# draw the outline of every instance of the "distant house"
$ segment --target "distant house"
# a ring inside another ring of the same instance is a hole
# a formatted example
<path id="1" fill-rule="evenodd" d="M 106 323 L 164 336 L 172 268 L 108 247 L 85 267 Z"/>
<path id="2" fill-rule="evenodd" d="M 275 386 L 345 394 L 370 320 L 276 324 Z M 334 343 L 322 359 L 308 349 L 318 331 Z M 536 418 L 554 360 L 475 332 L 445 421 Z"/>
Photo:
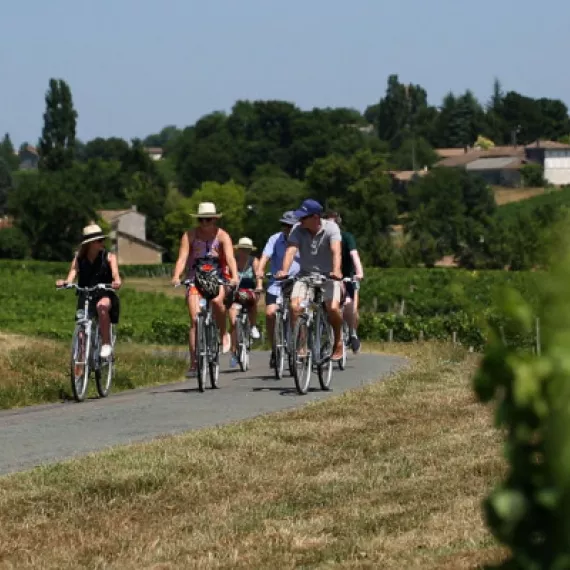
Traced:
<path id="1" fill-rule="evenodd" d="M 542 164 L 544 171 L 544 177 L 547 182 L 556 186 L 570 184 L 570 145 L 565 144 L 554 141 L 542 141 L 538 140 L 533 143 L 525 147 L 526 156 L 529 160 Z"/>
<path id="2" fill-rule="evenodd" d="M 426 175 L 429 172 L 426 166 L 422 170 L 416 171 L 412 170 L 408 171 L 388 171 L 388 173 L 392 179 L 393 185 L 392 187 L 394 192 L 401 195 L 405 194 L 410 183 Z"/>
<path id="3" fill-rule="evenodd" d="M 436 165 L 442 167 L 462 167 L 481 176 L 490 184 L 511 187 L 518 187 L 522 185 L 521 168 L 526 164 L 538 163 L 544 168 L 544 177 L 547 182 L 554 185 L 561 185 L 570 184 L 570 145 L 551 141 L 537 141 L 527 146 L 496 146 L 488 150 L 476 149 L 468 147 L 453 149 L 436 149 L 436 153 L 442 158 Z"/>
<path id="4" fill-rule="evenodd" d="M 39 154 L 37 150 L 34 146 L 28 145 L 19 150 L 18 156 L 20 161 L 19 169 L 24 170 L 30 170 L 38 168 L 39 158 Z"/>
<path id="5" fill-rule="evenodd" d="M 152 159 L 157 161 L 162 159 L 163 157 L 163 149 L 159 147 L 148 147 L 144 149 L 146 150 L 146 151 Z"/>
<path id="6" fill-rule="evenodd" d="M 163 247 L 146 240 L 146 216 L 138 211 L 133 205 L 130 209 L 120 210 L 102 210 L 98 212 L 99 216 L 111 226 L 111 237 L 113 245 L 113 250 L 117 255 L 119 264 L 126 265 L 149 265 L 162 263 L 162 256 L 165 251 Z"/>

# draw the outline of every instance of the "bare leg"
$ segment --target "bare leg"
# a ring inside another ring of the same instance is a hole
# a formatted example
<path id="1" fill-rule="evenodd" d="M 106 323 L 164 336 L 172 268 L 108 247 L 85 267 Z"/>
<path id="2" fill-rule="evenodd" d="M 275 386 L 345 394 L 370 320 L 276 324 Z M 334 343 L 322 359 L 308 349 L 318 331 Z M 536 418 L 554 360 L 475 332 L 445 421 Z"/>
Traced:
<path id="1" fill-rule="evenodd" d="M 190 363 L 190 368 L 193 368 L 196 364 L 196 326 L 197 320 L 196 318 L 199 311 L 199 303 L 200 295 L 191 293 L 188 297 L 188 310 L 191 321 L 191 325 L 189 333 L 189 341 Z"/>
<path id="2" fill-rule="evenodd" d="M 103 297 L 97 304 L 97 311 L 98 315 L 101 338 L 103 345 L 110 345 L 110 316 L 109 312 L 111 305 L 111 300 L 107 297 Z"/>
<path id="3" fill-rule="evenodd" d="M 276 315 L 277 308 L 276 304 L 266 305 L 266 325 L 268 337 L 271 341 L 272 345 L 274 340 L 274 331 Z"/>
<path id="4" fill-rule="evenodd" d="M 231 346 L 230 351 L 235 354 L 237 350 L 237 333 L 236 329 L 237 307 L 236 309 L 233 304 L 229 311 L 230 330 L 231 340 Z"/>
<path id="5" fill-rule="evenodd" d="M 225 290 L 223 286 L 220 286 L 220 288 L 218 296 L 212 300 L 212 307 L 215 319 L 220 332 L 220 341 L 222 345 L 222 352 L 227 352 L 227 344 L 224 351 L 224 342 L 227 331 L 226 320 L 227 311 L 224 304 L 225 294 Z"/>
<path id="6" fill-rule="evenodd" d="M 340 308 L 340 304 L 338 300 L 334 299 L 326 302 L 326 306 L 329 320 L 334 332 L 334 349 L 332 359 L 335 360 L 342 358 L 342 339 L 341 334 L 343 318 Z"/>

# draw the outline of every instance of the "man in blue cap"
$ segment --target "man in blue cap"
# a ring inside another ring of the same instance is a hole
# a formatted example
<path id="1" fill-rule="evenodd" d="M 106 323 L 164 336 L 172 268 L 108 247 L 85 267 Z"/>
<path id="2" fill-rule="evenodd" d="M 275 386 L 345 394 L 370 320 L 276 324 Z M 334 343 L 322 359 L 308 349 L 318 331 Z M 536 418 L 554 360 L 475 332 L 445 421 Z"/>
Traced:
<path id="1" fill-rule="evenodd" d="M 322 219 L 323 208 L 320 203 L 311 199 L 306 199 L 294 214 L 300 222 L 292 230 L 288 239 L 288 245 L 281 270 L 277 276 L 282 277 L 287 275 L 296 254 L 300 255 L 300 268 L 299 275 L 318 272 L 337 280 L 326 281 L 324 289 L 324 298 L 329 320 L 333 328 L 334 334 L 334 350 L 332 356 L 333 362 L 342 359 L 342 339 L 341 335 L 342 321 L 342 316 L 340 304 L 342 295 L 341 246 L 342 237 L 339 226 L 333 221 Z M 293 325 L 301 311 L 300 301 L 307 296 L 308 291 L 305 283 L 296 281 L 291 296 L 291 308 Z"/>
<path id="2" fill-rule="evenodd" d="M 280 219 L 282 230 L 274 234 L 268 239 L 261 256 L 257 276 L 259 279 L 263 279 L 267 262 L 270 261 L 271 273 L 275 274 L 281 269 L 287 245 L 287 240 L 293 226 L 298 222 L 293 211 L 286 211 Z M 266 324 L 268 337 L 274 342 L 274 333 L 275 317 L 277 309 L 277 300 L 282 295 L 281 283 L 271 277 L 266 294 Z M 297 274 L 299 270 L 299 256 L 297 253 L 289 269 L 288 275 L 292 276 Z M 274 350 L 272 350 L 270 362 L 270 367 L 274 366 L 275 355 Z"/>

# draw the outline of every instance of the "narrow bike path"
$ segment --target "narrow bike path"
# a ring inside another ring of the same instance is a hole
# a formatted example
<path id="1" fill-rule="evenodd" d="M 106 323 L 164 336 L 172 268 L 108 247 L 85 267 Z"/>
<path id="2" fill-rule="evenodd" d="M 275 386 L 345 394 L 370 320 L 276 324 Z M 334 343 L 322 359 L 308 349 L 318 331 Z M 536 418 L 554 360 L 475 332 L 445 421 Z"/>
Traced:
<path id="1" fill-rule="evenodd" d="M 220 389 L 198 393 L 196 379 L 113 394 L 105 399 L 94 399 L 80 403 L 71 402 L 51 404 L 0 412 L 0 475 L 23 470 L 47 463 L 51 463 L 97 451 L 113 445 L 146 441 L 159 436 L 179 433 L 194 429 L 224 424 L 271 412 L 292 408 L 374 382 L 406 364 L 406 359 L 393 356 L 362 353 L 356 356 L 349 354 L 346 370 L 340 371 L 336 364 L 330 392 L 321 391 L 316 373 L 312 377 L 310 392 L 305 396 L 299 396 L 295 390 L 293 378 L 286 372 L 283 380 L 276 380 L 269 366 L 269 352 L 255 352 L 250 356 L 251 368 L 246 372 L 229 370 L 229 357 L 221 356 Z"/>

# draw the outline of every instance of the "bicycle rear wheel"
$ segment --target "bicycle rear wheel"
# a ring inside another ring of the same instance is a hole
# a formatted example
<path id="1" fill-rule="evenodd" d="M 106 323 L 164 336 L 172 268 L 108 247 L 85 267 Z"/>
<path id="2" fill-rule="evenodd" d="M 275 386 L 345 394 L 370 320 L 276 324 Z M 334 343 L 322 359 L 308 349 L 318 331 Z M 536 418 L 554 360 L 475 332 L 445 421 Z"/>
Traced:
<path id="1" fill-rule="evenodd" d="M 282 379 L 284 371 L 286 349 L 285 344 L 284 323 L 282 311 L 277 311 L 275 323 L 273 344 L 274 348 L 274 364 L 275 362 L 274 370 L 277 379 Z"/>
<path id="2" fill-rule="evenodd" d="M 293 336 L 292 357 L 294 366 L 293 369 L 293 374 L 296 388 L 299 394 L 303 395 L 307 394 L 309 387 L 311 378 L 313 357 L 311 347 L 311 331 L 305 316 L 300 316 L 295 325 Z"/>
<path id="3" fill-rule="evenodd" d="M 344 370 L 346 368 L 347 356 L 347 347 L 349 340 L 349 329 L 347 323 L 343 320 L 342 333 L 342 357 L 338 364 L 340 370 Z"/>
<path id="4" fill-rule="evenodd" d="M 208 343 L 210 356 L 209 357 L 209 365 L 210 385 L 212 389 L 218 388 L 219 378 L 219 333 L 218 328 L 215 323 L 211 323 L 208 328 L 209 332 L 208 337 Z"/>
<path id="5" fill-rule="evenodd" d="M 110 392 L 114 370 L 114 362 L 115 358 L 114 349 L 116 341 L 116 333 L 113 325 L 110 325 L 111 346 L 113 347 L 113 351 L 111 355 L 108 359 L 101 359 L 100 354 L 100 335 L 96 336 L 99 340 L 96 353 L 96 357 L 99 361 L 95 371 L 96 388 L 99 395 L 101 398 L 107 397 Z"/>
<path id="6" fill-rule="evenodd" d="M 204 316 L 200 313 L 197 317 L 196 336 L 196 356 L 197 370 L 198 388 L 200 392 L 204 392 L 205 388 L 206 376 L 208 371 L 207 348 L 207 341 L 205 327 Z"/>
<path id="7" fill-rule="evenodd" d="M 89 336 L 83 325 L 76 325 L 72 340 L 72 344 L 70 364 L 70 374 L 71 386 L 74 399 L 78 402 L 84 401 L 87 392 L 89 376 L 89 364 L 88 360 L 89 356 L 88 352 Z"/>
<path id="8" fill-rule="evenodd" d="M 249 323 L 247 313 L 240 313 L 236 319 L 237 335 L 238 359 L 241 370 L 245 372 L 249 367 Z"/>

